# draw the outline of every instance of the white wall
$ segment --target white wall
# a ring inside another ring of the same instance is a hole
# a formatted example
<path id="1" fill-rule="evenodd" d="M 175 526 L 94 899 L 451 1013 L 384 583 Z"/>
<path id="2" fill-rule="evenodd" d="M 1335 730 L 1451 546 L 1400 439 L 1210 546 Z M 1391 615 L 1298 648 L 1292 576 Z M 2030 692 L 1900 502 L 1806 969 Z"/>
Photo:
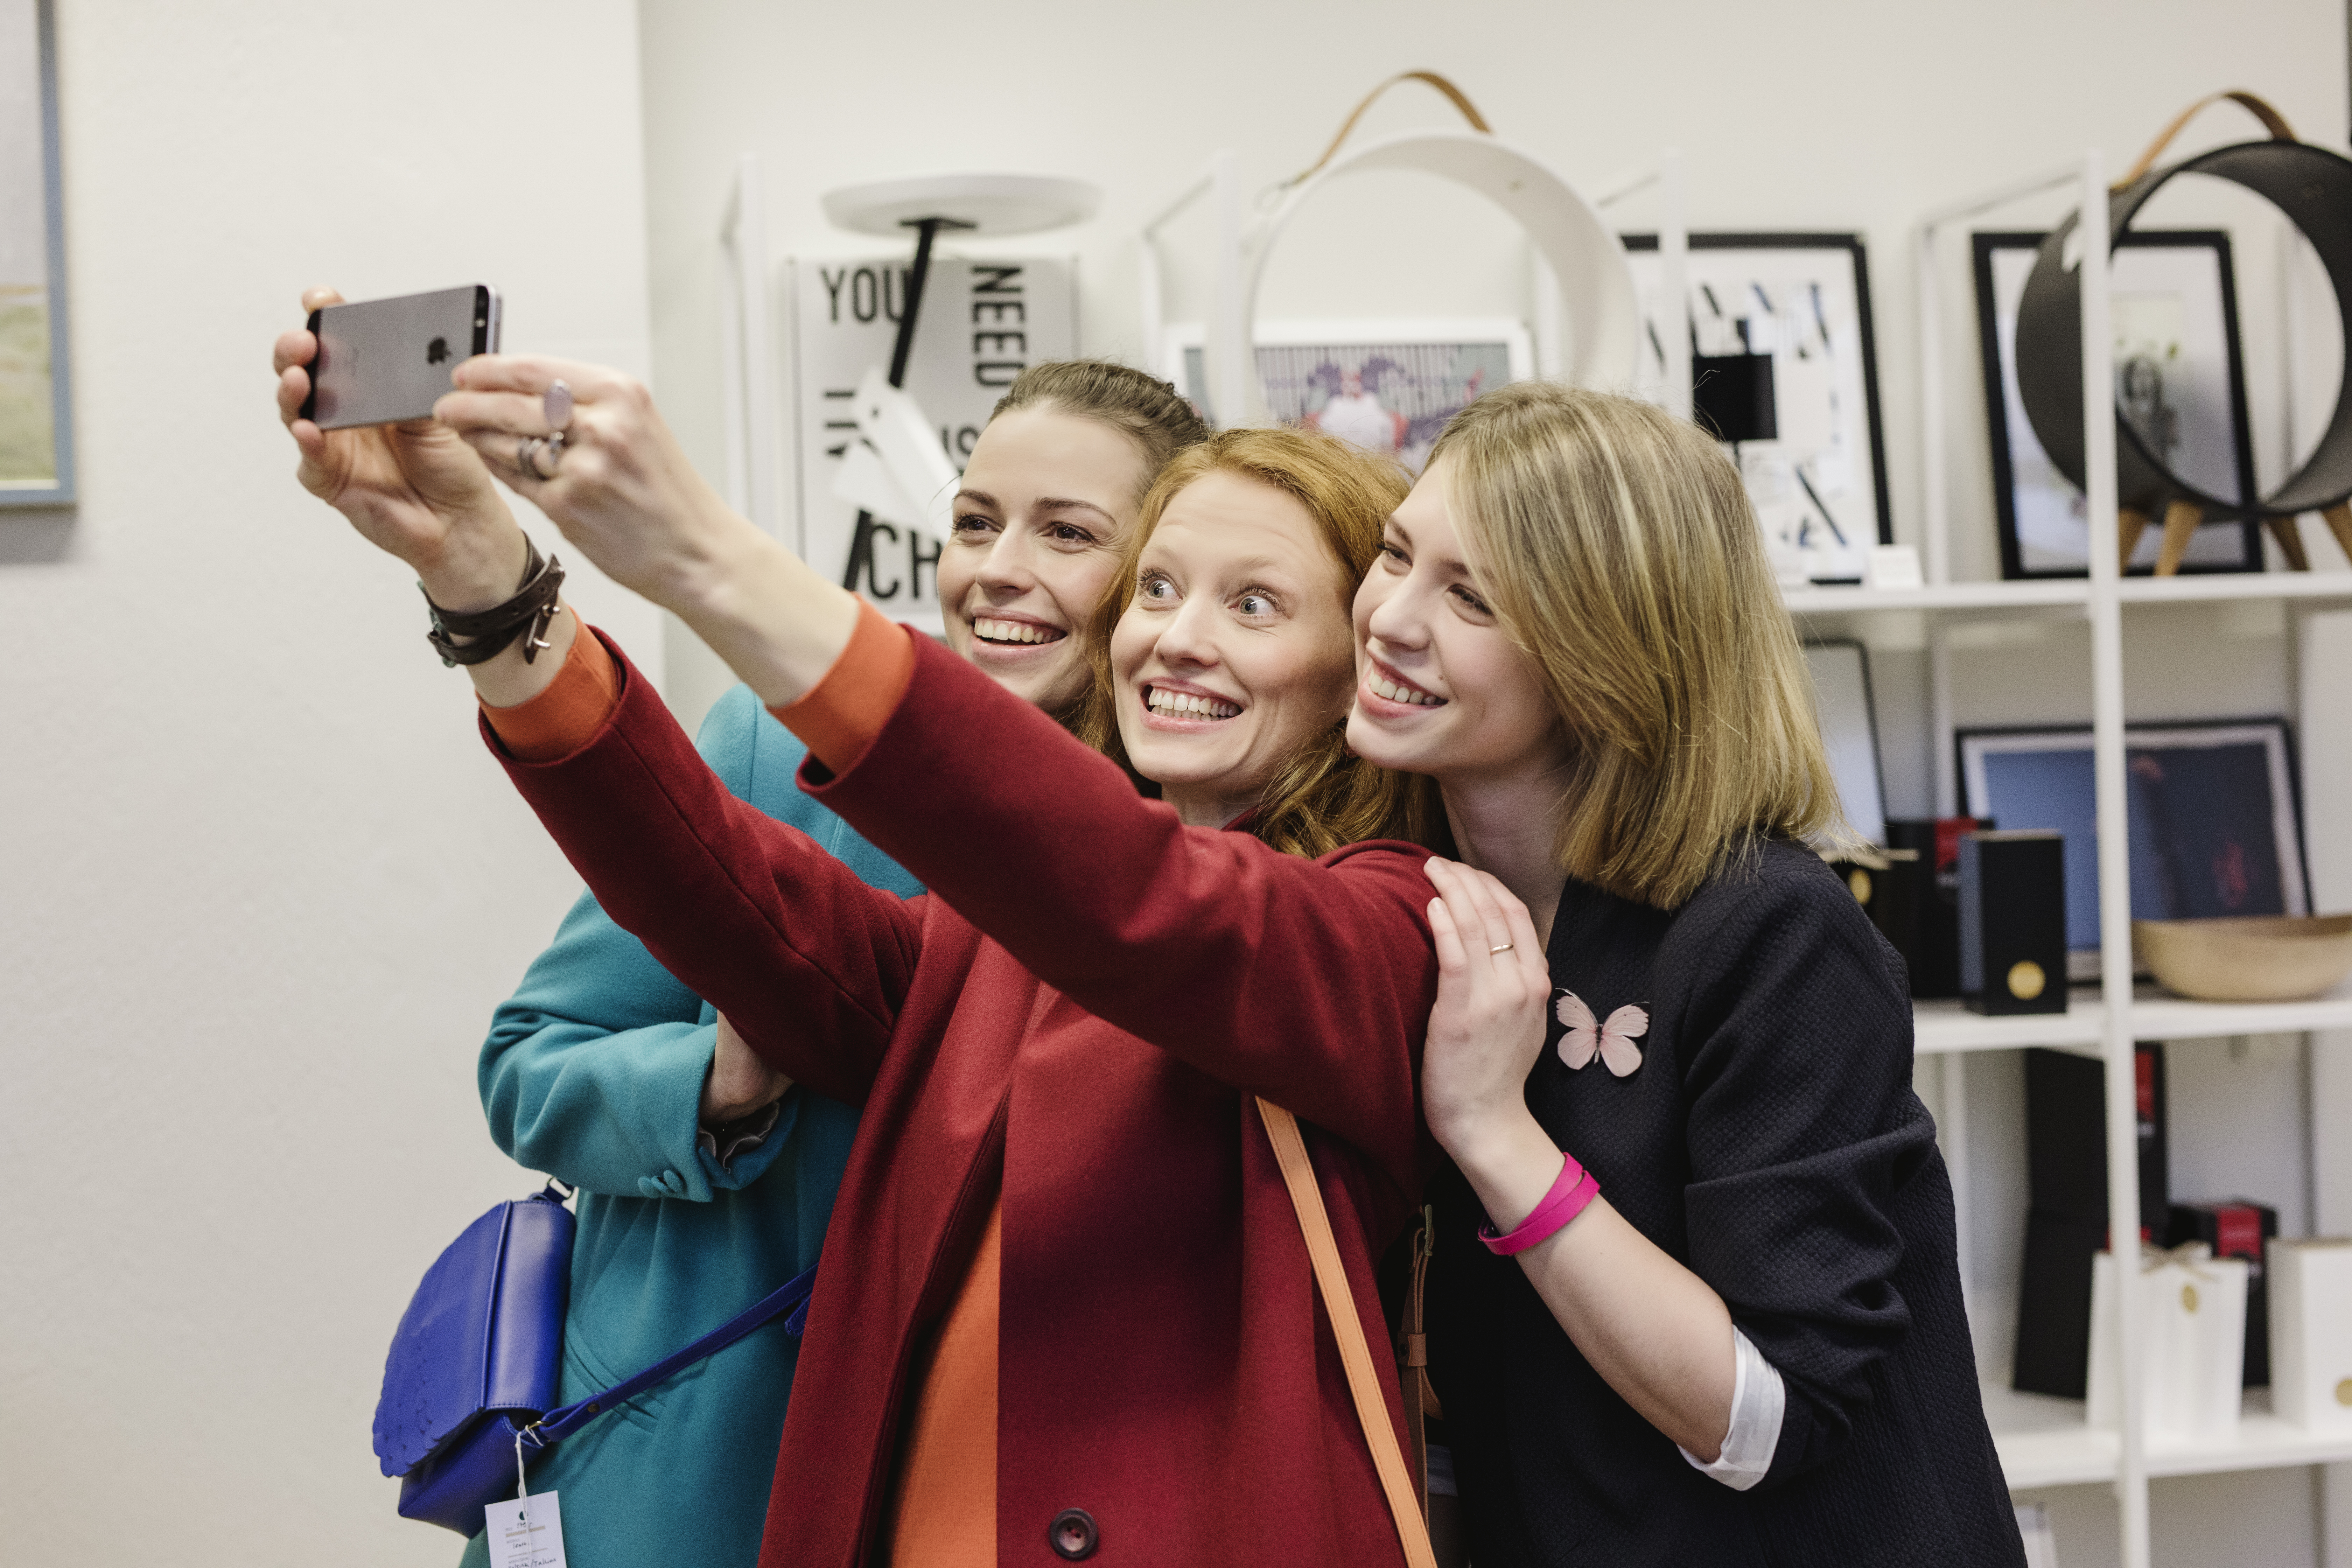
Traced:
<path id="1" fill-rule="evenodd" d="M 1086 347 L 1139 361 L 1135 226 L 1189 182 L 1215 148 L 1234 147 L 1248 187 L 1271 186 L 1313 162 L 1359 95 L 1395 70 L 1431 67 L 1461 84 L 1496 128 L 1590 186 L 1671 143 L 1689 155 L 1691 222 L 1701 227 L 1859 229 L 1869 242 L 1894 502 L 1900 536 L 1916 539 L 1920 506 L 1909 227 L 1922 210 L 2100 145 L 2119 172 L 2179 107 L 2221 86 L 2249 85 L 2271 97 L 2306 137 L 2340 146 L 2347 132 L 2346 10 L 2340 0 L 2253 0 L 2222 8 L 2197 0 L 1895 7 L 1849 0 L 1623 5 L 1515 0 L 1435 10 L 1402 0 L 1361 0 L 1344 7 L 1226 0 L 1131 11 L 1059 0 L 988 10 L 929 0 L 894 8 L 779 6 L 761 0 L 647 0 L 645 41 L 656 352 L 667 403 L 709 472 L 719 472 L 716 222 L 739 152 L 761 153 L 777 253 L 877 246 L 824 226 L 817 195 L 838 184 L 945 169 L 1018 169 L 1080 175 L 1105 187 L 1103 214 L 1091 225 L 1003 246 L 1075 250 L 1081 256 Z M 1267 314 L 1523 313 L 1528 274 L 1515 231 L 1486 205 L 1420 175 L 1360 176 L 1302 216 L 1272 264 L 1262 305 Z M 1963 562 L 1992 559 L 1969 282 L 1957 250 L 1943 290 L 1950 310 L 1954 462 Z M 1208 217 L 1198 210 L 1171 231 L 1171 319 L 1202 311 Z M 1367 116 L 1359 134 L 1459 121 L 1429 89 L 1407 83 Z M 706 670 L 684 647 L 672 696 L 687 710 L 710 693 Z M 2227 108 L 2190 132 L 2186 147 L 2257 132 Z M 1622 210 L 1630 227 L 1655 222 L 1638 198 Z M 2276 378 L 2257 374 L 2254 397 L 2268 397 Z"/>
<path id="2" fill-rule="evenodd" d="M 551 931 L 577 883 L 474 738 L 467 681 L 431 658 L 413 584 L 293 484 L 294 451 L 275 421 L 267 354 L 307 284 L 331 280 L 354 298 L 482 279 L 506 291 L 509 342 L 644 366 L 647 359 L 637 23 L 631 0 L 576 0 L 562 7 L 360 0 L 57 0 L 83 504 L 71 513 L 0 516 L 0 1563 L 37 1564 L 450 1563 L 456 1538 L 395 1519 L 367 1438 L 384 1346 L 423 1267 L 476 1213 L 530 1187 L 485 1135 L 471 1069 L 488 1012 Z M 655 617 L 617 590 L 579 579 L 578 597 L 644 653 L 658 655 Z"/>

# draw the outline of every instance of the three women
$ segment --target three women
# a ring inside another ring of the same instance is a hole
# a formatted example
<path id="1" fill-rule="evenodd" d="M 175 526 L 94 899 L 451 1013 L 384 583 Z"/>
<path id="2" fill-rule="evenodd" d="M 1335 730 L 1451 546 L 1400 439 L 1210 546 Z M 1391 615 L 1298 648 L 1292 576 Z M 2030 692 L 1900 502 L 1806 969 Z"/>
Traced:
<path id="1" fill-rule="evenodd" d="M 545 426 L 539 396 L 562 372 L 581 405 L 555 479 L 508 470 L 606 569 L 681 612 L 812 744 L 811 786 L 936 889 L 920 908 L 888 905 L 711 784 L 644 690 L 585 644 L 561 746 L 509 770 L 613 910 L 794 1077 L 869 1104 L 842 1207 L 872 1266 L 823 1273 L 783 1454 L 866 1462 L 864 1482 L 771 1518 L 769 1557 L 848 1562 L 886 1550 L 916 1497 L 986 1561 L 1038 1552 L 1393 1560 L 1379 1502 L 1262 1141 L 1241 1110 L 1262 1091 L 1305 1116 L 1362 1311 L 1371 1256 L 1420 1196 L 1413 1052 L 1435 999 L 1427 1119 L 1465 1174 L 1441 1203 L 1439 1258 L 1476 1247 L 1479 1212 L 1525 1261 L 1439 1277 L 1436 1362 L 1479 1561 L 1673 1561 L 1697 1547 L 1733 1561 L 1865 1561 L 1857 1511 L 1898 1552 L 1999 1562 L 2017 1555 L 1958 1319 L 1942 1176 L 1908 1088 L 1907 1017 L 1810 1018 L 1827 999 L 1888 990 L 1885 955 L 1834 884 L 1786 839 L 1828 816 L 1826 773 L 1736 478 L 1702 437 L 1617 400 L 1530 387 L 1480 403 L 1391 524 L 1384 563 L 1356 595 L 1355 751 L 1436 778 L 1458 852 L 1501 878 L 1441 865 L 1436 996 L 1412 855 L 1375 847 L 1307 863 L 1214 826 L 1264 806 L 1284 748 L 1246 744 L 1316 679 L 1244 690 L 1234 660 L 1306 607 L 1275 513 L 1233 527 L 1235 497 L 1171 495 L 1111 638 L 1112 694 L 1129 752 L 1162 748 L 1180 818 L 1153 811 L 1024 708 L 874 621 L 696 488 L 639 392 L 580 367 L 472 361 L 441 413 L 495 464 Z M 1560 973 L 1592 1023 L 1568 1022 L 1551 1101 L 1518 1100 Z M 1531 1235 L 1582 1138 L 1604 1194 L 1547 1235 Z M 489 561 L 498 519 L 468 516 L 401 553 Z M 553 671 L 478 668 L 487 703 L 528 702 Z M 1894 1479 L 1893 1458 L 1927 1451 L 1954 1463 Z M 1558 965 L 1544 979 L 1531 906 L 1544 910 Z M 1121 631 L 1172 606 L 1174 639 Z M 1223 617 L 1213 640 L 1179 623 L 1203 603 Z M 1743 623 L 1733 634 L 1694 636 L 1701 613 Z M 457 588 L 480 598 L 504 587 L 480 568 Z"/>

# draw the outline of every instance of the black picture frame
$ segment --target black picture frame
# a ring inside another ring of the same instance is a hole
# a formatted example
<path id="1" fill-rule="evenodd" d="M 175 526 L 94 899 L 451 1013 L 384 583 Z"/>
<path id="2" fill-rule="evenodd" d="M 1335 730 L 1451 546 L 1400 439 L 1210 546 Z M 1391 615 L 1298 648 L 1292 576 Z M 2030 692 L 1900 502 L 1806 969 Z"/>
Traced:
<path id="1" fill-rule="evenodd" d="M 2083 577 L 2088 574 L 2087 558 L 2081 566 L 2030 563 L 2021 532 L 2018 471 L 2049 465 L 2020 409 L 2010 401 L 2014 384 L 2014 345 L 2004 341 L 1995 257 L 2021 252 L 2025 267 L 2047 238 L 2047 231 L 1987 231 L 1972 235 L 1972 265 L 1978 316 L 1979 352 L 2002 576 L 2009 580 Z M 2227 373 L 2230 442 L 2237 470 L 2238 492 L 2251 506 L 2256 492 L 2230 236 L 2223 230 L 2133 230 L 2121 237 L 2119 249 L 2211 252 L 2216 261 Z M 2183 574 L 2260 572 L 2264 569 L 2261 525 L 2248 518 L 2210 521 L 2200 528 L 2180 569 Z M 2151 528 L 2143 534 L 2127 573 L 2150 575 L 2162 531 Z M 2052 468 L 2045 487 L 2052 493 L 2069 493 L 2079 507 L 2081 494 Z M 2011 438 L 2019 431 L 2033 445 L 2030 453 L 2017 450 Z"/>
<path id="2" fill-rule="evenodd" d="M 1853 289 L 1864 408 L 1871 474 L 1870 493 L 1878 544 L 1895 542 L 1884 434 L 1866 246 L 1860 233 L 1835 231 L 1708 231 L 1690 233 L 1687 243 L 1695 257 L 1729 251 L 1815 251 L 1828 253 L 1850 271 Z M 1620 237 L 1630 253 L 1655 253 L 1658 242 L 1655 234 L 1633 233 Z M 1644 321 L 1645 353 L 1663 360 L 1663 348 L 1654 341 L 1655 325 Z M 1694 353 L 1694 380 L 1699 379 L 1699 354 Z M 1827 515 L 1817 496 L 1811 502 Z"/>

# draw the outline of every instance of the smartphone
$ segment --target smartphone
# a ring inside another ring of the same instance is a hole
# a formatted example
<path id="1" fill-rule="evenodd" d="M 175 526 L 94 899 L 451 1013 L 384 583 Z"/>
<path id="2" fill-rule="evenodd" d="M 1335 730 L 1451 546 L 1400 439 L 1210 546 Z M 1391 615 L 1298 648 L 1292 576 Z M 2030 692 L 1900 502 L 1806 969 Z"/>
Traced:
<path id="1" fill-rule="evenodd" d="M 430 417 L 435 401 L 451 389 L 450 373 L 456 364 L 476 354 L 497 352 L 499 341 L 499 296 L 495 289 L 479 284 L 394 298 L 331 306 L 310 312 L 308 323 L 320 346 L 310 370 L 312 387 L 300 414 L 326 430 Z"/>

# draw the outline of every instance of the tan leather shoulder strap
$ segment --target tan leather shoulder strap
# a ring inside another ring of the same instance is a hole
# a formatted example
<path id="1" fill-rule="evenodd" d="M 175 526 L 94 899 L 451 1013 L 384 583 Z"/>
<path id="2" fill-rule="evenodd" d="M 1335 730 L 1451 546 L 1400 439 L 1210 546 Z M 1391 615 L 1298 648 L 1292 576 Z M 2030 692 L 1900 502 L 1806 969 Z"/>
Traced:
<path id="1" fill-rule="evenodd" d="M 1476 132 L 1492 134 L 1490 126 L 1464 91 L 1441 74 L 1425 70 L 1412 70 L 1397 74 L 1381 83 L 1352 110 L 1328 146 L 1315 163 L 1286 184 L 1296 185 L 1324 167 L 1337 153 L 1365 111 L 1391 87 L 1407 80 L 1423 81 L 1446 97 Z"/>
<path id="2" fill-rule="evenodd" d="M 1304 1236 L 1318 1289 L 1335 1331 L 1360 1425 L 1369 1446 L 1410 1568 L 1436 1568 L 1434 1553 L 1423 1513 L 1379 1384 L 1373 1358 L 1346 1278 L 1337 1243 L 1299 1128 L 1293 1114 L 1260 1097 L 1256 1102 Z"/>
<path id="3" fill-rule="evenodd" d="M 2207 95 L 2189 106 L 2165 127 L 2129 171 L 2116 184 L 2117 190 L 2129 186 L 2146 175 L 2169 143 L 2199 112 L 2214 104 L 2226 100 L 2238 103 L 2257 118 L 2274 140 L 2293 142 L 2298 139 L 2282 114 L 2263 99 L 2249 91 L 2234 89 Z"/>

